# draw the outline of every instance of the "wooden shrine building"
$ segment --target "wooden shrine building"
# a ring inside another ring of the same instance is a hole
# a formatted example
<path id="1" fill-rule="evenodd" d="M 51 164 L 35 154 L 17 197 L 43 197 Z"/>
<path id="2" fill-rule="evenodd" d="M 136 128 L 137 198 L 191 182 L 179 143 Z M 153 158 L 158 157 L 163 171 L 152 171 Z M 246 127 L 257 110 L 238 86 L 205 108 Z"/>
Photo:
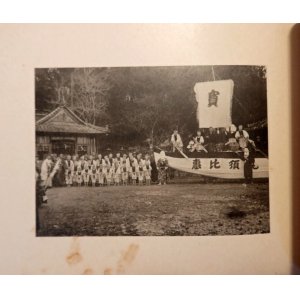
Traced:
<path id="1" fill-rule="evenodd" d="M 96 153 L 98 152 L 97 145 L 101 144 L 101 139 L 105 140 L 105 138 L 108 133 L 108 127 L 100 127 L 87 123 L 82 120 L 71 110 L 65 106 L 60 106 L 51 112 L 38 119 L 38 115 L 36 118 L 36 155 L 38 155 L 40 159 L 46 154 L 50 153 L 63 154 L 76 154 L 80 155 Z"/>

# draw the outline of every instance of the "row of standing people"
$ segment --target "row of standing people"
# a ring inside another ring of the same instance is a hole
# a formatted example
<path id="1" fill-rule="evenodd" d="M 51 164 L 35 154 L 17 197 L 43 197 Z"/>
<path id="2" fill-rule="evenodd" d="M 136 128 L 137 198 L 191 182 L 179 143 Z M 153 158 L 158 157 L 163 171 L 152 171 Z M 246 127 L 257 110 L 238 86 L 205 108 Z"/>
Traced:
<path id="1" fill-rule="evenodd" d="M 54 176 L 59 172 L 63 172 L 63 179 L 66 185 L 70 186 L 75 185 L 79 186 L 84 185 L 98 186 L 111 185 L 126 185 L 128 184 L 151 185 L 151 176 L 153 163 L 151 163 L 150 155 L 146 154 L 143 158 L 141 153 L 137 154 L 136 156 L 132 153 L 122 155 L 118 152 L 115 157 L 114 157 L 112 153 L 103 157 L 101 154 L 97 155 L 84 156 L 80 157 L 76 155 L 67 155 L 66 158 L 62 155 L 53 159 L 53 156 L 48 155 L 42 163 L 40 167 L 40 174 L 43 186 L 51 187 Z M 164 183 L 167 181 L 162 178 L 158 183 Z M 161 169 L 165 167 L 158 167 L 159 174 Z"/>

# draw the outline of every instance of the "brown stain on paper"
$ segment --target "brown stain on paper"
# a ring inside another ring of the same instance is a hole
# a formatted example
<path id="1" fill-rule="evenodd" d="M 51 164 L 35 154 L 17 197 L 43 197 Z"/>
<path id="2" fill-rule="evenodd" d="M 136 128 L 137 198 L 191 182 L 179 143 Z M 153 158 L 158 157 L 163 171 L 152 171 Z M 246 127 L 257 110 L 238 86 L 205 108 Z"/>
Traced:
<path id="1" fill-rule="evenodd" d="M 66 260 L 66 262 L 70 265 L 74 265 L 80 263 L 82 260 L 83 259 L 81 254 L 80 253 L 79 243 L 77 241 L 77 237 L 74 237 L 73 240 L 71 247 L 71 250 L 69 255 L 67 255 Z"/>
<path id="2" fill-rule="evenodd" d="M 107 268 L 105 269 L 103 274 L 106 275 L 112 275 L 112 269 L 111 268 Z"/>
<path id="3" fill-rule="evenodd" d="M 117 267 L 117 274 L 121 274 L 125 273 L 125 268 L 131 264 L 134 260 L 137 254 L 139 247 L 137 244 L 130 244 L 130 245 L 126 251 L 121 255 L 121 257 L 118 262 Z"/>
<path id="4" fill-rule="evenodd" d="M 115 272 L 114 272 L 113 268 L 109 267 L 105 268 L 103 272 L 104 275 L 110 275 L 115 274 L 113 273 L 120 274 L 124 274 L 125 272 L 125 268 L 129 266 L 134 260 L 137 254 L 139 247 L 137 244 L 130 244 L 126 251 L 122 253 L 121 252 L 121 256 L 117 263 L 116 270 Z"/>
<path id="5" fill-rule="evenodd" d="M 94 272 L 93 271 L 91 268 L 87 268 L 83 271 L 82 275 L 93 275 Z"/>

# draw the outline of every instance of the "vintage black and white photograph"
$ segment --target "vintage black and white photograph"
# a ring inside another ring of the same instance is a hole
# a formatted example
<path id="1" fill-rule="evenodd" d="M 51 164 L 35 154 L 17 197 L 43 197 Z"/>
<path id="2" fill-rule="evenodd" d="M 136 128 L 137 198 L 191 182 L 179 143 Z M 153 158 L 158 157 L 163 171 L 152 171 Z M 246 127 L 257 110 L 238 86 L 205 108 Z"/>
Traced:
<path id="1" fill-rule="evenodd" d="M 199 66 L 104 67 L 60 68 L 35 68 L 36 199 L 36 236 L 204 236 L 261 234 L 270 232 L 267 103 L 267 70 L 265 66 L 221 65 Z"/>

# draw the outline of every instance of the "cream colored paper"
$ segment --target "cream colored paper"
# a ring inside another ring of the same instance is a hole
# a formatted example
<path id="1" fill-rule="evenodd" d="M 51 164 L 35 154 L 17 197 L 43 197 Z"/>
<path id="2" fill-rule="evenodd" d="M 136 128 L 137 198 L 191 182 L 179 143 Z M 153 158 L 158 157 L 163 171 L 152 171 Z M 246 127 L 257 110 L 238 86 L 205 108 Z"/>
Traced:
<path id="1" fill-rule="evenodd" d="M 290 124 L 291 93 L 290 88 L 290 44 L 289 35 L 293 25 L 208 25 L 36 25 L 0 25 L 0 98 L 1 104 L 0 117 L 1 139 L 0 155 L 1 159 L 0 186 L 0 273 L 5 274 L 286 274 L 291 272 L 292 245 L 291 226 L 291 158 L 289 147 L 282 147 L 291 143 Z M 82 237 L 78 238 L 60 237 L 35 237 L 35 147 L 34 68 L 49 67 L 151 66 L 194 65 L 223 65 L 267 65 L 269 142 L 271 234 L 245 236 L 191 237 Z"/>

